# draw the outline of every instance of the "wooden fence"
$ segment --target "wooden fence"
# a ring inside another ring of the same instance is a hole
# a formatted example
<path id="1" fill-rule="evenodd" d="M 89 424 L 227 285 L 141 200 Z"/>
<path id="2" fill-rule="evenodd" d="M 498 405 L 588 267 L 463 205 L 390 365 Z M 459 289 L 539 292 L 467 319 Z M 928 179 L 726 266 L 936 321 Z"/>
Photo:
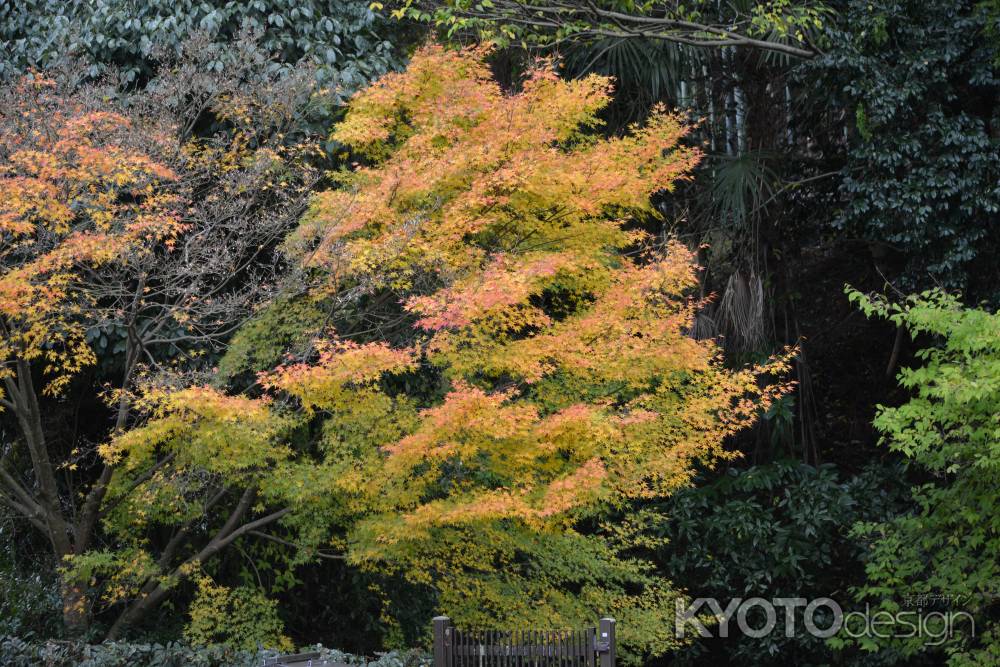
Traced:
<path id="1" fill-rule="evenodd" d="M 602 618 L 595 627 L 573 630 L 465 630 L 454 627 L 447 616 L 434 617 L 434 667 L 616 667 L 615 619 Z"/>

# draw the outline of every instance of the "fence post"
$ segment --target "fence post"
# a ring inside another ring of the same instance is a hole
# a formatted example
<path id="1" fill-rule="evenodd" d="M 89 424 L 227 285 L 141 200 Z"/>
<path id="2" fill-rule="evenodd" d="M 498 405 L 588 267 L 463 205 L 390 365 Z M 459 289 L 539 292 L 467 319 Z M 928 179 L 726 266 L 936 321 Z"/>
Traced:
<path id="1" fill-rule="evenodd" d="M 600 654 L 599 667 L 615 667 L 616 657 L 615 620 L 612 618 L 601 618 L 599 622 L 597 647 Z"/>
<path id="2" fill-rule="evenodd" d="M 447 628 L 451 625 L 450 617 L 444 616 L 438 616 L 433 618 L 433 639 L 434 643 L 433 650 L 433 655 L 434 667 L 447 667 L 448 657 L 446 645 Z"/>

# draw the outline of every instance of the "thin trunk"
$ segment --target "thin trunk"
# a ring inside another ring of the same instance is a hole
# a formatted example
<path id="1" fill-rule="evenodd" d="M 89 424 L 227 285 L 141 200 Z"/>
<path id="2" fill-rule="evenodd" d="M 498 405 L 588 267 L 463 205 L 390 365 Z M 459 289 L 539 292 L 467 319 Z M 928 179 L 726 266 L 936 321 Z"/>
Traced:
<path id="1" fill-rule="evenodd" d="M 786 145 L 791 148 L 795 142 L 792 120 L 792 99 L 789 86 L 786 84 L 784 87 L 784 110 L 786 130 L 785 135 Z"/>
<path id="2" fill-rule="evenodd" d="M 746 101 L 743 89 L 739 85 L 735 85 L 733 92 L 735 111 L 735 122 L 736 142 L 738 154 L 743 156 L 747 151 L 747 143 L 746 120 L 747 111 L 746 106 Z"/>
<path id="3" fill-rule="evenodd" d="M 704 86 L 705 87 L 709 117 L 709 129 L 711 152 L 715 153 L 717 149 L 716 140 L 716 130 L 717 124 L 714 98 L 715 94 L 713 80 L 709 78 L 707 65 L 703 65 L 702 70 Z"/>
<path id="4" fill-rule="evenodd" d="M 74 535 L 76 552 L 83 553 L 89 548 L 101 513 L 101 506 L 113 474 L 113 467 L 105 463 L 98 478 L 88 493 L 83 505 Z M 116 419 L 112 435 L 116 435 L 124 431 L 127 421 L 129 404 L 127 390 L 139 357 L 139 345 L 134 334 L 134 327 L 129 325 L 129 333 L 126 340 L 126 358 Z"/>
<path id="5" fill-rule="evenodd" d="M 726 151 L 727 156 L 734 156 L 736 149 L 735 126 L 734 116 L 735 114 L 733 96 L 733 92 L 730 90 L 726 92 L 724 105 L 725 123 Z"/>
<path id="6" fill-rule="evenodd" d="M 16 365 L 16 376 L 3 379 L 28 451 L 38 489 L 37 510 L 41 511 L 41 520 L 51 544 L 57 567 L 61 566 L 66 558 L 76 554 L 72 526 L 63 514 L 55 472 L 49 453 L 41 417 L 41 409 L 31 375 L 31 368 L 25 360 L 19 360 Z M 61 592 L 64 624 L 68 634 L 78 636 L 84 634 L 89 627 L 89 607 L 84 588 L 80 583 L 62 577 Z"/>
<path id="7" fill-rule="evenodd" d="M 899 326 L 896 331 L 895 337 L 889 360 L 886 367 L 885 376 L 888 379 L 892 379 L 894 372 L 896 368 L 901 350 L 903 339 L 906 329 L 904 326 Z"/>

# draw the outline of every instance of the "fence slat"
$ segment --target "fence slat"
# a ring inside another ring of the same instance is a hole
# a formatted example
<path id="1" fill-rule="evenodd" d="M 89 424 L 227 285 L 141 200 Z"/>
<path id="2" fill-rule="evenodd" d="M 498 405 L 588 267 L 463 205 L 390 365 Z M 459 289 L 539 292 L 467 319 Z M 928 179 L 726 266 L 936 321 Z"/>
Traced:
<path id="1" fill-rule="evenodd" d="M 615 622 L 609 618 L 601 619 L 597 627 L 547 630 L 522 628 L 506 630 L 487 628 L 462 629 L 452 625 L 448 617 L 441 616 L 434 619 L 434 667 L 616 667 Z"/>

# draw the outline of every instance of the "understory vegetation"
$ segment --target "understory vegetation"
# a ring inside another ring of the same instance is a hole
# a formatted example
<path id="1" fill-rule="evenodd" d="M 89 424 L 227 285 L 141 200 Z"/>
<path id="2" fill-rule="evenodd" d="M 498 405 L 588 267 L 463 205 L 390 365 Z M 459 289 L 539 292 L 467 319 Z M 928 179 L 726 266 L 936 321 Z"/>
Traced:
<path id="1" fill-rule="evenodd" d="M 17 665 L 246 664 L 322 643 L 334 659 L 377 667 L 426 666 L 434 615 L 468 628 L 578 628 L 614 616 L 624 665 L 993 665 L 1000 662 L 1000 278 L 994 258 L 1000 249 L 1000 4 L 974 0 L 738 0 L 731 2 L 501 0 L 65 2 L 0 2 L 0 663 Z M 814 633 L 792 613 L 761 637 L 737 631 L 733 618 L 698 616 L 713 636 L 676 632 L 678 612 L 703 599 L 833 599 L 846 616 L 920 617 L 919 631 Z"/>

